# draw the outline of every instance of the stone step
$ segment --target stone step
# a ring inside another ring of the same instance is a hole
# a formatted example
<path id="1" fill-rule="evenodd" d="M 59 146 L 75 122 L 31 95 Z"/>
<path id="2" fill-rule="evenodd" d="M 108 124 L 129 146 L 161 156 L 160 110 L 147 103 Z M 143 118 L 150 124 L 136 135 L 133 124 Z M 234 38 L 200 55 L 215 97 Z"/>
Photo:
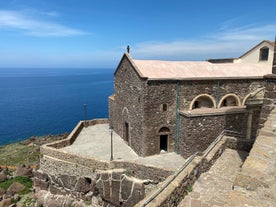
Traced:
<path id="1" fill-rule="evenodd" d="M 272 129 L 263 128 L 260 132 L 261 133 L 258 135 L 264 136 L 273 136 L 271 137 L 275 136 L 276 139 L 276 130 L 274 130 L 271 128 Z"/>
<path id="2" fill-rule="evenodd" d="M 236 176 L 240 170 L 240 166 L 241 166 L 245 158 L 248 154 L 247 152 L 237 151 L 230 149 L 226 149 L 214 164 L 208 172 L 202 174 L 199 178 L 195 183 L 192 190 L 180 203 L 177 207 L 204 207 L 223 206 L 230 193 L 232 190 L 232 186 Z"/>
<path id="3" fill-rule="evenodd" d="M 260 134 L 260 135 L 269 136 L 275 136 L 276 138 L 276 128 L 272 127 L 265 127 L 261 129 Z"/>

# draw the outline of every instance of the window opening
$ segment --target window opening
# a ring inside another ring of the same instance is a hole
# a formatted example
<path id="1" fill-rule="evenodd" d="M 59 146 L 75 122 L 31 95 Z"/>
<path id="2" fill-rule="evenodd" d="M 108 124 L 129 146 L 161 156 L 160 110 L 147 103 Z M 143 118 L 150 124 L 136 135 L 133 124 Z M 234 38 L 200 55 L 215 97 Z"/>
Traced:
<path id="1" fill-rule="evenodd" d="M 269 48 L 265 47 L 264 47 L 260 49 L 260 52 L 259 61 L 267 61 L 268 60 L 269 52 Z"/>
<path id="2" fill-rule="evenodd" d="M 237 106 L 236 99 L 234 97 L 230 96 L 230 97 L 225 98 L 222 103 L 222 107 L 233 106 Z"/>
<path id="3" fill-rule="evenodd" d="M 167 104 L 163 104 L 162 109 L 162 111 L 167 111 Z"/>
<path id="4" fill-rule="evenodd" d="M 193 109 L 204 108 L 213 108 L 213 104 L 209 97 L 207 97 L 203 96 L 205 97 L 200 97 L 194 102 Z"/>
<path id="5" fill-rule="evenodd" d="M 126 142 L 129 144 L 129 124 L 126 122 L 125 121 L 124 127 L 125 131 L 124 129 L 124 134 L 125 136 L 124 137 Z"/>

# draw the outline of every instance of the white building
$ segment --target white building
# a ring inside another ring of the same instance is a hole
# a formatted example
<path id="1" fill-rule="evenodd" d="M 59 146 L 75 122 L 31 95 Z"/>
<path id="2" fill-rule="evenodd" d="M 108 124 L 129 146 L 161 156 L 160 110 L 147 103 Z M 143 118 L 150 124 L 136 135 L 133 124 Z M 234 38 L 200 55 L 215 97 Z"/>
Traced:
<path id="1" fill-rule="evenodd" d="M 257 45 L 251 49 L 249 50 L 238 58 L 217 59 L 210 59 L 207 61 L 214 63 L 227 63 L 225 62 L 231 63 L 229 62 L 236 63 L 256 63 L 265 64 L 272 67 L 273 57 L 274 52 L 274 48 L 275 42 L 267 41 L 269 40 L 264 40 Z"/>

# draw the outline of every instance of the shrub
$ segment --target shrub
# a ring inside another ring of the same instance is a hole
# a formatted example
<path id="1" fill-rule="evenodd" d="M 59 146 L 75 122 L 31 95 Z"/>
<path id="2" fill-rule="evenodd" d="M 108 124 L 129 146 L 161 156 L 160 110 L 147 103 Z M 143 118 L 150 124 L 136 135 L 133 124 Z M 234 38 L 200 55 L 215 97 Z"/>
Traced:
<path id="1" fill-rule="evenodd" d="M 22 195 L 24 195 L 30 192 L 30 190 L 32 187 L 33 182 L 32 181 L 30 178 L 21 176 L 19 176 L 2 182 L 0 182 L 0 188 L 4 189 L 5 190 L 6 190 L 10 187 L 12 183 L 17 182 L 18 182 L 25 186 L 25 189 L 17 194 Z"/>

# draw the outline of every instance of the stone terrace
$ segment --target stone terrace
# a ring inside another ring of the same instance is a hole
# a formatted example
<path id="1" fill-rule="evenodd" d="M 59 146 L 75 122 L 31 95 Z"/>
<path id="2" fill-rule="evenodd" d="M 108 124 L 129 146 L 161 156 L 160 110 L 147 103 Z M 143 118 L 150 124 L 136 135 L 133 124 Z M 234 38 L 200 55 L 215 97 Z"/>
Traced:
<path id="1" fill-rule="evenodd" d="M 110 161 L 111 141 L 111 136 L 109 130 L 108 124 L 97 124 L 82 129 L 80 133 L 73 144 L 60 149 L 61 150 L 70 153 L 78 155 L 82 155 L 88 157 L 92 157 L 99 160 Z M 185 161 L 185 159 L 179 155 L 173 152 L 171 153 L 167 153 L 146 157 L 139 157 L 123 140 L 117 133 L 113 132 L 113 156 L 114 160 L 129 161 L 139 164 L 145 165 L 149 165 L 170 170 L 177 170 Z"/>

